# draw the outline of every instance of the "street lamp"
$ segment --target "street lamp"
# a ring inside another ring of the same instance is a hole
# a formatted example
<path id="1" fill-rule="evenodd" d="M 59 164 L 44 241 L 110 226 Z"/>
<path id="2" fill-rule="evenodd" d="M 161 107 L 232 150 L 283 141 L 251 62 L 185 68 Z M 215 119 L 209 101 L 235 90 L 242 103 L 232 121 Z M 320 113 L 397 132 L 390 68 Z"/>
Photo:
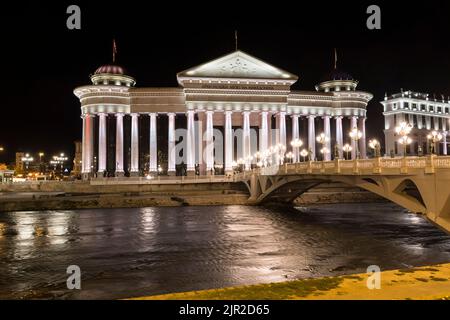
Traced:
<path id="1" fill-rule="evenodd" d="M 303 146 L 303 141 L 297 138 L 291 141 L 291 145 L 293 149 L 295 161 L 296 161 L 297 163 L 298 159 L 299 148 Z"/>
<path id="2" fill-rule="evenodd" d="M 306 149 L 302 149 L 304 150 L 301 150 L 300 155 L 303 159 L 303 163 L 304 162 L 306 161 L 306 157 L 310 154 L 309 153 Z"/>
<path id="3" fill-rule="evenodd" d="M 346 154 L 346 159 L 349 160 L 349 151 L 350 153 L 353 149 L 352 146 L 348 145 L 350 144 L 346 144 L 343 146 L 343 150 Z"/>
<path id="4" fill-rule="evenodd" d="M 318 143 L 322 144 L 322 147 L 321 152 L 323 155 L 323 160 L 325 160 L 325 155 L 330 151 L 326 152 L 324 151 L 328 150 L 325 145 L 326 143 L 330 141 L 330 138 L 325 135 L 325 133 L 321 133 L 316 139 Z M 325 152 L 322 152 L 323 151 Z"/>
<path id="5" fill-rule="evenodd" d="M 349 135 L 351 139 L 355 142 L 355 147 L 356 159 L 359 159 L 358 141 L 359 140 L 362 138 L 362 132 L 355 127 L 350 131 Z"/>
<path id="6" fill-rule="evenodd" d="M 399 141 L 398 142 L 403 145 L 404 149 L 404 156 L 406 156 L 406 146 L 412 142 L 412 140 L 408 138 L 408 136 L 410 133 L 413 127 L 414 126 L 404 121 L 402 122 L 401 122 L 399 126 L 395 127 L 395 133 L 401 137 Z M 410 141 L 409 143 L 407 142 Z"/>
<path id="7" fill-rule="evenodd" d="M 4 151 L 4 148 L 2 147 L 0 147 L 0 152 Z"/>
<path id="8" fill-rule="evenodd" d="M 443 138 L 442 134 L 441 134 L 436 131 L 432 131 L 431 134 L 428 134 L 427 137 L 428 140 L 431 140 L 430 149 L 431 154 L 435 154 L 434 153 L 436 149 L 436 143 L 442 140 Z"/>
<path id="9" fill-rule="evenodd" d="M 411 144 L 412 143 L 412 139 L 405 135 L 406 136 L 402 136 L 397 142 L 403 146 L 403 156 L 406 157 L 406 151 L 407 145 Z"/>
<path id="10" fill-rule="evenodd" d="M 369 147 L 374 150 L 374 157 L 376 158 L 381 157 L 381 147 L 379 141 L 375 139 L 369 141 Z"/>
<path id="11" fill-rule="evenodd" d="M 330 153 L 330 151 L 327 147 L 323 147 L 320 151 L 322 153 L 323 157 L 324 160 L 325 158 L 325 156 Z"/>
<path id="12" fill-rule="evenodd" d="M 292 162 L 290 163 L 293 163 L 294 155 L 292 152 L 288 152 L 286 155 L 286 158 Z"/>

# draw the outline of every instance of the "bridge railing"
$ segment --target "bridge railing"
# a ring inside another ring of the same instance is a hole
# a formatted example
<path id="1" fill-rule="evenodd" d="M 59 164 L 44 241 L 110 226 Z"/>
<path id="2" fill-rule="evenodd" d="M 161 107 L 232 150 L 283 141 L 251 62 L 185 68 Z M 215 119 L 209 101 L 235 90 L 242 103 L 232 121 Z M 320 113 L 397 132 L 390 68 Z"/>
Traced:
<path id="1" fill-rule="evenodd" d="M 264 168 L 256 168 L 250 171 L 239 173 L 234 175 L 233 180 L 237 181 L 249 178 L 252 174 L 267 175 L 273 176 L 278 175 L 307 174 L 327 174 L 331 175 L 340 174 L 385 174 L 389 175 L 406 174 L 413 174 L 423 172 L 428 174 L 435 173 L 435 169 L 450 169 L 450 156 L 436 156 L 433 155 L 425 157 L 410 157 L 382 158 L 351 160 L 317 161 L 294 163 L 287 163 Z"/>

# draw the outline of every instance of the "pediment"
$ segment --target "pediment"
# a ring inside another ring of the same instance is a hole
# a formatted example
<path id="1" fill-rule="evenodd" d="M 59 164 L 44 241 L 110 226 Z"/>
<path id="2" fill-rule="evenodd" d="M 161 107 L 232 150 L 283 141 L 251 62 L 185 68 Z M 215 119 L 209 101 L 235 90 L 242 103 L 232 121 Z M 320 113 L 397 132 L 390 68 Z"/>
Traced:
<path id="1" fill-rule="evenodd" d="M 188 69 L 177 74 L 178 79 L 182 78 L 228 78 L 257 79 L 275 79 L 296 81 L 298 77 L 290 73 L 269 64 L 244 52 L 238 50 L 234 52 L 219 58 L 195 67 Z"/>

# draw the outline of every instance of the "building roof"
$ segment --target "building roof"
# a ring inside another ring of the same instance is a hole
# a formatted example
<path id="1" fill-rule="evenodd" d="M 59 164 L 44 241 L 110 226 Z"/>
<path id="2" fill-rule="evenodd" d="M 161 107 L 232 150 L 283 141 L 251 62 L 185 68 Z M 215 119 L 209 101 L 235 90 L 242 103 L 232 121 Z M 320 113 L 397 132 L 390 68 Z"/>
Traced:
<path id="1" fill-rule="evenodd" d="M 109 74 L 122 75 L 126 75 L 126 71 L 123 67 L 116 65 L 103 65 L 96 70 L 94 74 Z"/>
<path id="2" fill-rule="evenodd" d="M 267 63 L 242 51 L 238 50 L 231 53 L 208 62 L 178 73 L 178 78 L 192 77 L 221 78 L 234 78 L 257 79 L 277 79 L 289 81 L 297 81 L 298 77 L 297 76 Z"/>
<path id="3" fill-rule="evenodd" d="M 330 72 L 322 77 L 320 81 L 321 82 L 333 81 L 340 80 L 355 80 L 353 76 L 346 72 L 342 70 L 334 68 L 331 72 Z"/>

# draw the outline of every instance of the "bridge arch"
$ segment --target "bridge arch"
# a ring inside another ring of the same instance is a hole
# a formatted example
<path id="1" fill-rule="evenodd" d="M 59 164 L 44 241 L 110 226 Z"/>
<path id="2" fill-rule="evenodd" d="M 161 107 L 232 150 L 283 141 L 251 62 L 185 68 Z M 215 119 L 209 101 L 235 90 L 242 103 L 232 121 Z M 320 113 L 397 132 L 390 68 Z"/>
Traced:
<path id="1" fill-rule="evenodd" d="M 254 175 L 246 184 L 250 192 L 250 202 L 256 204 L 262 204 L 272 202 L 287 204 L 291 203 L 297 198 L 304 193 L 315 187 L 325 183 L 342 183 L 351 186 L 360 188 L 375 194 L 399 205 L 413 212 L 420 213 L 428 213 L 426 201 L 422 195 L 421 189 L 421 185 L 409 177 L 369 176 L 371 177 L 357 176 L 321 175 L 286 175 L 274 176 Z M 450 198 L 448 204 L 450 207 Z"/>

